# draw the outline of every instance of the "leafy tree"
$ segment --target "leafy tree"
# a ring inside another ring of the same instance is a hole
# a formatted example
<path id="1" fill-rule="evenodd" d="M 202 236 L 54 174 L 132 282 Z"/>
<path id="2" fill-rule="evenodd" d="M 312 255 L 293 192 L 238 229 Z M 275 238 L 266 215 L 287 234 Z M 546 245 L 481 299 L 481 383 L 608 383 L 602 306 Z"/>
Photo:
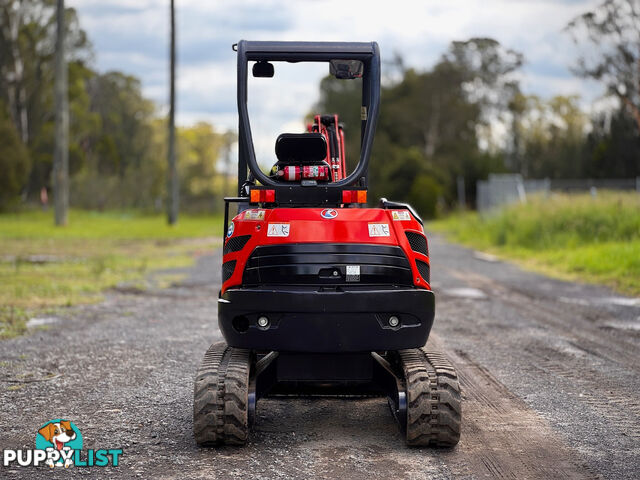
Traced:
<path id="1" fill-rule="evenodd" d="M 118 72 L 99 74 L 85 69 L 85 76 L 78 79 L 78 96 L 75 103 L 78 107 L 76 121 L 75 138 L 79 146 L 78 167 L 74 171 L 77 177 L 74 181 L 72 201 L 74 205 L 92 208 L 123 207 L 132 206 L 143 208 L 153 207 L 156 197 L 165 191 L 157 188 L 157 170 L 165 171 L 154 158 L 154 118 L 155 108 L 152 102 L 143 97 L 140 82 L 137 78 Z M 163 137 L 157 137 L 157 141 L 163 141 Z"/>
<path id="2" fill-rule="evenodd" d="M 153 103 L 142 96 L 140 79 L 120 72 L 109 72 L 104 74 L 95 74 L 90 78 L 88 88 L 90 110 L 98 116 L 99 122 L 89 139 L 88 150 L 97 171 L 105 175 L 117 175 L 122 178 L 130 166 L 139 166 L 146 158 L 152 132 L 150 125 L 155 109 Z"/>
<path id="3" fill-rule="evenodd" d="M 438 200 L 442 192 L 442 186 L 431 176 L 421 174 L 414 181 L 409 192 L 408 199 L 415 208 L 428 218 L 433 218 L 437 216 L 438 212 Z"/>
<path id="4" fill-rule="evenodd" d="M 55 28 L 55 0 L 7 0 L 0 3 L 0 98 L 8 107 L 11 119 L 32 160 L 28 179 L 20 189 L 27 197 L 38 194 L 42 186 L 49 185 L 53 150 L 53 95 Z M 71 64 L 81 65 L 89 56 L 90 47 L 84 31 L 80 27 L 74 8 L 65 8 L 66 44 L 67 58 L 70 63 L 70 81 L 74 80 Z M 74 132 L 72 123 L 71 130 L 72 142 L 70 146 L 72 163 L 79 152 L 79 146 L 73 142 Z M 70 106 L 73 112 L 76 91 L 71 87 L 69 96 Z"/>
<path id="5" fill-rule="evenodd" d="M 586 159 L 585 169 L 583 173 L 586 178 L 631 178 L 640 176 L 640 137 L 637 132 L 637 126 L 633 118 L 623 109 L 615 111 L 603 113 L 592 119 L 592 130 L 588 135 L 586 141 L 586 148 L 589 153 Z"/>
<path id="6" fill-rule="evenodd" d="M 196 206 L 203 210 L 214 210 L 216 205 L 221 201 L 220 197 L 223 191 L 222 178 L 217 171 L 217 164 L 225 145 L 225 135 L 216 132 L 210 124 L 204 122 L 200 122 L 191 127 L 178 128 L 178 168 L 182 195 L 186 203 Z"/>
<path id="7" fill-rule="evenodd" d="M 66 49 L 68 65 L 69 131 L 69 171 L 71 178 L 71 204 L 77 207 L 92 208 L 161 208 L 163 199 L 167 197 L 167 120 L 157 116 L 154 104 L 143 96 L 139 79 L 121 72 L 97 73 L 87 65 L 92 49 L 73 9 L 67 8 L 65 12 Z M 43 186 L 50 187 L 54 138 L 54 57 L 56 0 L 4 0 L 0 5 L 0 141 L 2 175 L 0 181 L 0 208 L 15 203 L 20 196 L 34 199 Z M 179 141 L 177 169 L 180 173 L 182 195 L 186 208 L 211 210 L 221 207 L 215 200 L 216 193 L 222 191 L 224 180 L 216 169 L 221 150 L 233 142 L 233 134 L 216 132 L 211 125 L 202 123 L 191 127 L 177 128 L 176 135 Z"/>
<path id="8" fill-rule="evenodd" d="M 30 144 L 31 139 L 42 126 L 42 122 L 50 121 L 52 112 L 51 99 L 54 73 L 55 23 L 55 10 L 56 2 L 52 0 L 7 0 L 0 3 L 0 95 L 8 107 L 21 138 L 25 144 Z M 80 28 L 75 8 L 65 8 L 66 44 L 69 62 L 84 62 L 90 55 L 90 47 L 85 32 Z"/>
<path id="9" fill-rule="evenodd" d="M 513 102 L 518 105 L 518 114 L 512 126 L 514 134 L 518 139 L 518 163 L 514 165 L 517 171 L 526 177 L 541 178 L 556 178 L 579 177 L 583 175 L 586 167 L 584 141 L 589 119 L 580 108 L 578 96 L 556 96 L 547 102 L 535 95 L 519 95 Z"/>
<path id="10" fill-rule="evenodd" d="M 480 37 L 470 39 L 466 41 L 453 41 L 448 50 L 443 57 L 443 61 L 456 67 L 462 78 L 462 86 L 469 101 L 480 107 L 483 121 L 488 122 L 500 117 L 508 111 L 509 102 L 519 93 L 519 84 L 513 73 L 518 72 L 524 61 L 524 54 L 503 46 L 493 38 Z"/>
<path id="11" fill-rule="evenodd" d="M 16 200 L 21 193 L 29 171 L 30 163 L 28 153 L 24 146 L 3 102 L 0 99 L 0 173 L 0 210 L 8 209 Z"/>
<path id="12" fill-rule="evenodd" d="M 605 85 L 608 93 L 616 96 L 630 113 L 635 120 L 639 135 L 640 132 L 640 0 L 607 0 L 591 11 L 587 12 L 572 20 L 567 27 L 578 44 L 584 46 L 584 54 L 579 59 L 575 68 L 576 73 L 583 77 L 596 79 Z"/>
<path id="13" fill-rule="evenodd" d="M 508 111 L 508 102 L 519 91 L 512 74 L 522 63 L 522 57 L 519 53 L 503 48 L 496 40 L 481 38 L 460 42 L 453 42 L 448 50 L 431 70 L 420 72 L 413 69 L 404 69 L 401 59 L 394 62 L 400 66 L 400 78 L 394 83 L 389 79 L 383 86 L 381 96 L 381 110 L 370 170 L 370 198 L 385 196 L 398 200 L 414 199 L 419 202 L 426 215 L 435 214 L 437 196 L 452 204 L 455 198 L 455 179 L 459 174 L 466 178 L 467 198 L 474 199 L 476 179 L 485 177 L 490 172 L 503 170 L 503 156 L 480 148 L 480 125 L 486 131 L 490 130 L 492 122 Z M 347 154 L 351 169 L 358 157 L 360 140 L 359 127 L 360 83 L 328 77 L 322 80 L 320 87 L 320 100 L 314 109 L 319 113 L 338 113 L 345 126 L 347 143 Z M 424 187 L 425 195 L 419 195 Z"/>

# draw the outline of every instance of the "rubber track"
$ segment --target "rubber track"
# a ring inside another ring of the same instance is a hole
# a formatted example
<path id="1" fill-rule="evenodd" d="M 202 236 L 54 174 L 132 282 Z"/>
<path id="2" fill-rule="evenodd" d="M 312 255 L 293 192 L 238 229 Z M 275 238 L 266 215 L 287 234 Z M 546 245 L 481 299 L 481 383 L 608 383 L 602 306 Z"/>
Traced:
<path id="1" fill-rule="evenodd" d="M 233 348 L 228 346 L 224 341 L 212 345 L 206 353 L 197 374 L 194 389 L 194 405 L 193 428 L 196 444 L 204 446 L 223 445 L 245 445 L 248 435 L 248 390 L 251 359 L 249 350 Z"/>
<path id="2" fill-rule="evenodd" d="M 407 395 L 407 413 L 406 444 L 413 446 L 431 446 L 449 448 L 454 447 L 458 442 L 460 437 L 461 415 L 461 399 L 459 383 L 455 369 L 443 354 L 421 348 L 398 351 L 406 381 Z"/>

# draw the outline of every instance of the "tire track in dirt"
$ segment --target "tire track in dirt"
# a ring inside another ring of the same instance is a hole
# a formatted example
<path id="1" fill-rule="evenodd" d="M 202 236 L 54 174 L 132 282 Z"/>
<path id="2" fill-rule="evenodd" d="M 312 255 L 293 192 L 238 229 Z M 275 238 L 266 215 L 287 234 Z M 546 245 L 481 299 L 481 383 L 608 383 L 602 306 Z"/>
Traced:
<path id="1" fill-rule="evenodd" d="M 597 324 L 589 319 L 589 309 L 579 305 L 560 304 L 546 299 L 540 299 L 511 287 L 498 282 L 486 276 L 469 271 L 459 271 L 444 267 L 439 267 L 446 273 L 470 286 L 484 291 L 492 297 L 519 310 L 523 316 L 548 325 L 568 336 L 576 339 L 583 349 L 588 348 L 590 353 L 620 364 L 631 367 L 640 373 L 640 362 L 638 358 L 636 345 L 627 338 L 615 335 L 609 335 Z"/>
<path id="2" fill-rule="evenodd" d="M 614 425 L 624 436 L 640 438 L 640 394 L 619 381 L 614 380 L 596 368 L 607 362 L 620 372 L 628 372 L 629 376 L 640 376 L 640 365 L 637 348 L 629 339 L 605 332 L 585 315 L 586 306 L 563 304 L 559 309 L 557 303 L 541 300 L 514 290 L 485 276 L 476 273 L 448 270 L 449 275 L 464 281 L 471 286 L 491 293 L 492 298 L 509 306 L 531 321 L 550 326 L 561 334 L 555 343 L 532 342 L 519 353 L 528 358 L 528 365 L 545 375 L 560 376 L 569 380 L 581 390 L 580 399 L 597 413 Z"/>
<path id="3" fill-rule="evenodd" d="M 442 454 L 454 477 L 481 478 L 488 477 L 503 479 L 594 479 L 600 477 L 579 460 L 575 452 L 558 437 L 547 422 L 527 406 L 525 402 L 512 393 L 485 368 L 477 363 L 462 351 L 451 352 L 437 335 L 432 335 L 428 343 L 430 347 L 446 352 L 458 371 L 463 395 L 463 428 L 461 440 L 456 450 Z"/>

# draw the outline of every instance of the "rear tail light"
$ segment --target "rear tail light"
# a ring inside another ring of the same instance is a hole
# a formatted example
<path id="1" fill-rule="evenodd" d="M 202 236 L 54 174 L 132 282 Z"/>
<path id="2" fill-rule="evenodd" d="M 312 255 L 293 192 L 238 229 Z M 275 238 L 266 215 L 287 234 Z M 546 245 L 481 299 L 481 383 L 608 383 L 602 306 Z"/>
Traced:
<path id="1" fill-rule="evenodd" d="M 250 203 L 275 203 L 275 190 L 271 189 L 252 189 L 250 192 Z"/>
<path id="2" fill-rule="evenodd" d="M 367 190 L 342 190 L 342 203 L 346 204 L 351 203 L 367 203 Z"/>
<path id="3" fill-rule="evenodd" d="M 264 202 L 269 203 L 274 203 L 275 201 L 275 190 L 262 190 L 263 193 L 264 191 Z"/>

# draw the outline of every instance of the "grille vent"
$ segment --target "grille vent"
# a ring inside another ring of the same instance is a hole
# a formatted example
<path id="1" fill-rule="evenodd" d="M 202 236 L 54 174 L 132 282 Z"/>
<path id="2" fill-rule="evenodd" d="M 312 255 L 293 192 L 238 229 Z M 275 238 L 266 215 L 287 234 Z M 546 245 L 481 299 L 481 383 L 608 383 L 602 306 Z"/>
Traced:
<path id="1" fill-rule="evenodd" d="M 428 257 L 428 251 L 426 239 L 423 235 L 414 232 L 406 231 L 405 234 L 413 251 L 420 253 Z"/>
<path id="2" fill-rule="evenodd" d="M 242 282 L 243 286 L 265 285 L 346 285 L 346 266 L 355 265 L 360 267 L 359 285 L 414 285 L 411 264 L 400 247 L 387 245 L 365 244 L 303 243 L 299 244 L 282 244 L 257 246 L 253 251 L 244 269 Z M 332 273 L 337 271 L 338 275 Z"/>
<path id="3" fill-rule="evenodd" d="M 223 263 L 222 267 L 222 271 L 223 283 L 227 281 L 232 275 L 235 269 L 236 264 L 236 260 L 233 260 Z"/>
<path id="4" fill-rule="evenodd" d="M 241 235 L 243 236 L 232 237 L 228 239 L 224 247 L 223 252 L 224 255 L 242 250 L 251 237 L 251 235 Z"/>
<path id="5" fill-rule="evenodd" d="M 418 260 L 416 260 L 416 265 L 421 277 L 428 283 L 430 283 L 430 266 L 425 262 Z"/>

